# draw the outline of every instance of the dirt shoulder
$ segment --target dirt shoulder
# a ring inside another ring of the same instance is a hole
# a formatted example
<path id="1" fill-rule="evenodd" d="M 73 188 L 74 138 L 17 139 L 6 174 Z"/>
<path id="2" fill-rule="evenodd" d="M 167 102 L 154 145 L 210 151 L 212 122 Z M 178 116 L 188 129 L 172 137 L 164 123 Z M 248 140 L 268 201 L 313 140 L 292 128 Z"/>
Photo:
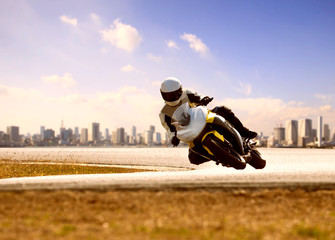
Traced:
<path id="1" fill-rule="evenodd" d="M 102 192 L 92 191 L 35 191 L 13 192 L 0 192 L 0 239 L 6 240 L 13 239 L 139 239 L 304 239 L 335 239 L 335 191 L 324 190 L 308 192 L 301 190 L 292 191 L 276 189 L 277 190 L 264 190 L 255 192 L 243 191 L 228 192 L 222 191 L 106 191 Z"/>

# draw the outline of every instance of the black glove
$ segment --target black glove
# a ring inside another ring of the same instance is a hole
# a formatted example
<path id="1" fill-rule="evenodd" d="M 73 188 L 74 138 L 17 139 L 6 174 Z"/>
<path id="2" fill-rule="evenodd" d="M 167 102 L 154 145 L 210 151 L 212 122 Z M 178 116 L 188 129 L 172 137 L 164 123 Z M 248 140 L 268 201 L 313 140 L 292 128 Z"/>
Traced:
<path id="1" fill-rule="evenodd" d="M 207 106 L 213 99 L 213 97 L 211 98 L 207 96 L 205 97 L 204 98 L 200 100 L 199 104 L 205 106 Z"/>
<path id="2" fill-rule="evenodd" d="M 180 141 L 175 135 L 174 138 L 173 136 L 171 142 L 174 147 L 177 147 L 179 145 Z"/>

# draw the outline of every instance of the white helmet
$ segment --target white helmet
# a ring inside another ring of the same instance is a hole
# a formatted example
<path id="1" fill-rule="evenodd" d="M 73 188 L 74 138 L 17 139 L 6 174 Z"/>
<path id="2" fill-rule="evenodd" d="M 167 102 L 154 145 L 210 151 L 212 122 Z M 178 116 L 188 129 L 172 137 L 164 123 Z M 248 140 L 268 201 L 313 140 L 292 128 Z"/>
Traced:
<path id="1" fill-rule="evenodd" d="M 165 79 L 161 85 L 160 91 L 163 98 L 168 105 L 173 106 L 177 105 L 180 101 L 180 100 L 182 93 L 182 86 L 179 80 L 173 77 L 169 77 Z"/>

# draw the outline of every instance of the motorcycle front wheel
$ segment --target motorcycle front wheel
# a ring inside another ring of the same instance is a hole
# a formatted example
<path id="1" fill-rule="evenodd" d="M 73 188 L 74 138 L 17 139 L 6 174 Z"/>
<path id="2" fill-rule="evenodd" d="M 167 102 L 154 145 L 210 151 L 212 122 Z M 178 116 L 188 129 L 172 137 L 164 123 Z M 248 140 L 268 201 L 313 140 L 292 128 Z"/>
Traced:
<path id="1" fill-rule="evenodd" d="M 250 153 L 251 157 L 252 157 L 250 162 L 248 163 L 256 169 L 262 169 L 266 166 L 266 162 L 263 158 L 262 160 L 261 154 L 256 150 L 254 149 L 250 151 Z"/>
<path id="2" fill-rule="evenodd" d="M 246 167 L 246 163 L 244 159 L 237 153 L 232 149 L 226 148 L 222 146 L 221 145 L 221 140 L 216 138 L 214 135 L 210 134 L 204 139 L 203 143 L 214 155 L 214 156 L 226 165 L 230 166 L 238 170 L 243 169 Z"/>

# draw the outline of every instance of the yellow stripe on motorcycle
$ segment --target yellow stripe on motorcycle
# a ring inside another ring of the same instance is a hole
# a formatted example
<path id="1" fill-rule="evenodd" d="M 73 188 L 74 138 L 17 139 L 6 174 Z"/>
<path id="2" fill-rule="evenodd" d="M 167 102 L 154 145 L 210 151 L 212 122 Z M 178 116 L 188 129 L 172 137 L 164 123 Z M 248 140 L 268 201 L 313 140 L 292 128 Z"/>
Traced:
<path id="1" fill-rule="evenodd" d="M 219 134 L 217 131 L 213 130 L 214 131 L 211 131 L 207 133 L 203 136 L 202 141 L 203 142 L 206 137 L 210 134 L 214 134 L 214 136 L 215 136 L 221 140 L 223 142 L 224 142 L 224 138 L 223 135 Z M 214 156 L 214 155 L 207 147 L 203 145 L 203 148 L 210 154 Z"/>
<path id="2" fill-rule="evenodd" d="M 216 115 L 217 114 L 210 112 L 212 111 L 208 111 L 208 113 L 206 117 L 206 123 L 213 123 L 214 119 Z"/>

